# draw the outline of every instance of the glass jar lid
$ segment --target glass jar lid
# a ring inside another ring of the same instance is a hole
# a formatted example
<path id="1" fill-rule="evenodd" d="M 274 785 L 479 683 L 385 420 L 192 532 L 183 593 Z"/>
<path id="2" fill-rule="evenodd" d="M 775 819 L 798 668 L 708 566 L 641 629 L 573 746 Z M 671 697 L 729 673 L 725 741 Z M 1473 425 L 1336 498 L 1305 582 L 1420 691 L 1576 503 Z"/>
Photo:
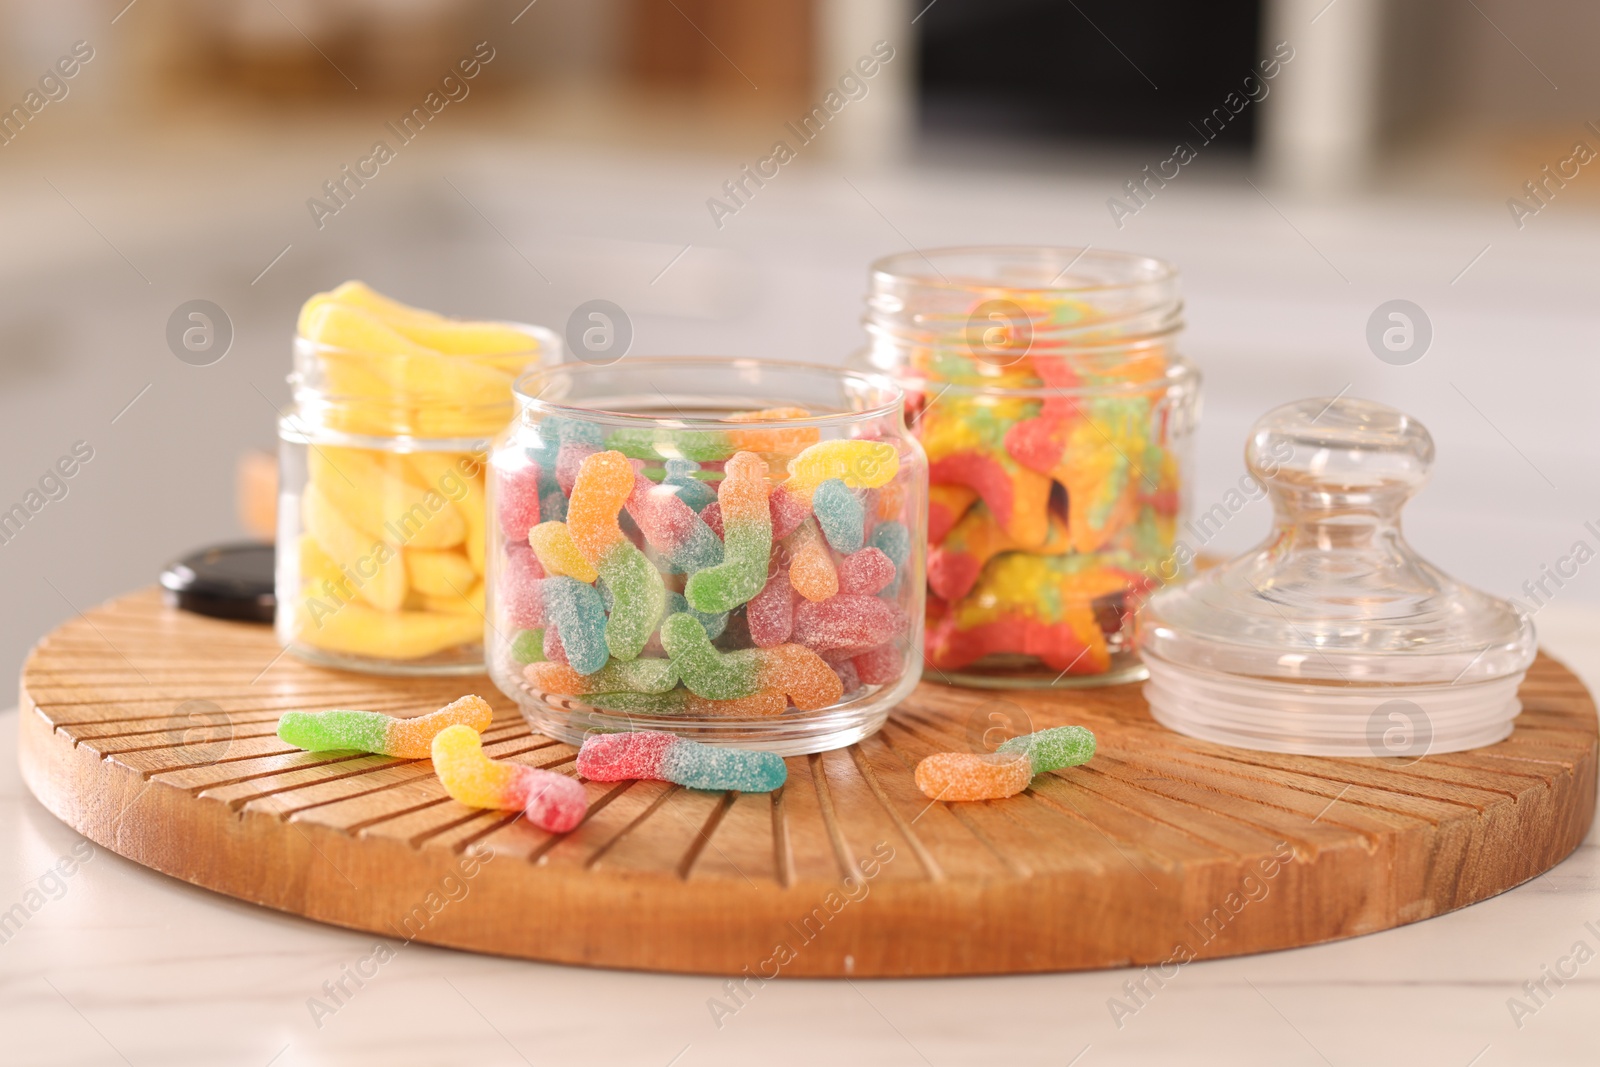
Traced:
<path id="1" fill-rule="evenodd" d="M 1266 542 L 1249 553 L 1151 597 L 1140 615 L 1141 645 L 1153 679 L 1147 692 L 1155 718 L 1184 733 L 1247 747 L 1327 755 L 1412 755 L 1474 747 L 1505 737 L 1519 708 L 1515 690 L 1536 652 L 1532 623 L 1510 603 L 1461 584 L 1420 557 L 1401 535 L 1400 510 L 1425 482 L 1434 458 L 1433 438 L 1407 414 L 1369 401 L 1336 398 L 1299 401 L 1271 411 L 1255 425 L 1246 448 L 1247 467 L 1272 498 L 1276 526 Z M 1404 751 L 1395 751 L 1395 715 L 1406 721 Z"/>

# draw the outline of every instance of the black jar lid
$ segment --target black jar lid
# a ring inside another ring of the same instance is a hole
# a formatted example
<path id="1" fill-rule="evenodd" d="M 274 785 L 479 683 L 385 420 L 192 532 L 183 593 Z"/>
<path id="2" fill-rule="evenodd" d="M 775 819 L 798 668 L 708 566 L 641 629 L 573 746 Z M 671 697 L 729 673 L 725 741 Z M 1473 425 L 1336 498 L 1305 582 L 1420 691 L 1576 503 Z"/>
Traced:
<path id="1" fill-rule="evenodd" d="M 275 551 L 272 544 L 247 542 L 213 546 L 199 550 L 172 563 L 161 572 L 160 581 L 166 602 L 183 610 L 214 617 L 247 621 L 272 622 L 275 611 L 274 579 Z"/>

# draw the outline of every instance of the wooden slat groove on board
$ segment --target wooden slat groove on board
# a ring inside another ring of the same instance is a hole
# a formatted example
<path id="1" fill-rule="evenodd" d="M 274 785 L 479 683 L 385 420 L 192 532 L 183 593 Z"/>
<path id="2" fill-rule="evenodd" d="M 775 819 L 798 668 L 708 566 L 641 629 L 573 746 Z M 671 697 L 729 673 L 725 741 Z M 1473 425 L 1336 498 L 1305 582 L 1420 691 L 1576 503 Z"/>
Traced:
<path id="1" fill-rule="evenodd" d="M 569 962 L 730 974 L 772 958 L 775 944 L 798 948 L 784 975 L 979 974 L 1159 962 L 1249 876 L 1271 885 L 1202 955 L 1268 950 L 1378 930 L 1470 904 L 1548 870 L 1582 840 L 1593 816 L 1598 746 L 1594 702 L 1568 671 L 1544 656 L 1530 669 L 1514 734 L 1496 746 L 1419 759 L 1324 759 L 1240 750 L 1178 736 L 1154 724 L 1136 686 L 1056 693 L 971 691 L 925 683 L 895 711 L 881 732 L 843 750 L 787 759 L 789 781 L 772 795 L 700 792 L 661 782 L 580 782 L 590 807 L 575 831 L 552 835 L 515 812 L 473 810 L 448 797 L 427 760 L 293 749 L 275 736 L 283 711 L 354 707 L 411 717 L 476 691 L 496 710 L 483 742 L 489 756 L 575 776 L 575 748 L 532 733 L 519 711 L 483 678 L 398 678 L 345 673 L 283 657 L 269 627 L 187 616 L 145 590 L 76 615 L 36 647 L 23 670 L 22 762 L 29 785 L 50 808 L 92 839 L 163 871 L 240 897 L 388 935 L 387 917 L 409 915 L 449 874 L 472 888 L 427 922 L 419 938 L 436 943 Z M 973 749 L 977 731 L 1003 719 L 1042 727 L 1077 722 L 1096 731 L 1099 752 L 1089 764 L 1041 775 L 1018 797 L 979 803 L 934 802 L 915 788 L 913 770 L 930 753 Z"/>

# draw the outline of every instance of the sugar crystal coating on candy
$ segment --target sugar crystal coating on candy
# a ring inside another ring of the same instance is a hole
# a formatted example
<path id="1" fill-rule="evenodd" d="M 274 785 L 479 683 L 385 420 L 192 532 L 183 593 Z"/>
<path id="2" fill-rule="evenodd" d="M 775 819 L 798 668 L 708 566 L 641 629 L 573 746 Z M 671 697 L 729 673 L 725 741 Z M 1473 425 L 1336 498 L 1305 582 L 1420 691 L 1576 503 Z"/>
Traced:
<path id="1" fill-rule="evenodd" d="M 571 695 L 624 692 L 659 694 L 672 690 L 679 682 L 677 667 L 669 660 L 653 658 L 641 658 L 632 660 L 612 660 L 599 670 L 589 674 L 580 674 L 567 665 L 544 662 L 528 664 L 524 669 L 524 678 L 534 687 L 548 693 Z"/>
<path id="2" fill-rule="evenodd" d="M 903 651 L 893 643 L 887 643 L 872 648 L 853 657 L 852 662 L 862 683 L 870 685 L 883 685 L 895 681 L 905 673 L 905 665 Z"/>
<path id="3" fill-rule="evenodd" d="M 504 616 L 510 626 L 519 629 L 539 629 L 545 625 L 542 591 L 542 583 L 546 572 L 525 542 L 513 542 L 509 546 L 499 579 L 499 602 Z"/>
<path id="4" fill-rule="evenodd" d="M 667 617 L 661 628 L 662 643 L 686 687 L 696 695 L 710 699 L 731 699 L 750 695 L 760 690 L 758 649 L 721 653 L 713 647 L 703 627 L 691 616 L 680 614 Z"/>
<path id="5" fill-rule="evenodd" d="M 593 673 L 606 663 L 609 653 L 606 640 L 607 619 L 600 595 L 593 587 L 568 577 L 553 577 L 545 580 L 544 591 L 547 617 L 552 625 L 547 629 L 546 658 L 559 661 L 551 652 L 549 640 L 552 631 L 557 634 L 567 662 L 581 674 Z"/>
<path id="6" fill-rule="evenodd" d="M 526 664 L 543 661 L 544 632 L 542 628 L 520 629 L 512 641 L 510 650 L 513 660 L 520 664 Z"/>
<path id="7" fill-rule="evenodd" d="M 862 683 L 851 657 L 841 651 L 822 656 L 838 677 L 841 685 L 841 696 L 849 696 L 861 688 Z"/>
<path id="8" fill-rule="evenodd" d="M 556 469 L 556 480 L 561 490 L 570 496 L 583 461 L 589 456 L 594 454 L 600 450 L 593 445 L 582 441 L 568 440 L 561 443 L 558 451 Z"/>
<path id="9" fill-rule="evenodd" d="M 790 555 L 789 580 L 793 588 L 809 601 L 824 600 L 838 592 L 839 582 L 836 566 L 814 519 L 808 519 L 791 536 L 786 545 Z"/>
<path id="10" fill-rule="evenodd" d="M 787 779 L 786 766 L 782 758 L 770 752 L 745 750 L 705 745 L 679 738 L 679 743 L 666 751 L 660 763 L 660 776 L 687 788 L 712 791 L 737 791 L 743 793 L 769 793 L 781 787 Z"/>
<path id="11" fill-rule="evenodd" d="M 775 540 L 781 540 L 788 537 L 810 514 L 810 509 L 805 501 L 795 496 L 782 483 L 772 488 L 769 497 L 769 508 L 773 525 L 773 536 Z"/>
<path id="12" fill-rule="evenodd" d="M 1096 752 L 1096 740 L 1092 731 L 1080 726 L 1062 726 L 1008 739 L 997 747 L 997 754 L 1025 754 L 1029 759 L 1036 775 L 1065 767 L 1079 765 L 1091 759 Z"/>
<path id="13" fill-rule="evenodd" d="M 713 613 L 726 611 L 745 603 L 765 586 L 772 545 L 772 523 L 767 500 L 766 463 L 754 454 L 742 451 L 728 460 L 718 494 L 724 529 L 724 560 L 721 564 L 703 569 L 690 576 L 684 591 L 689 604 L 699 611 Z"/>
<path id="14" fill-rule="evenodd" d="M 552 576 L 567 576 L 586 583 L 592 583 L 599 575 L 590 560 L 577 547 L 567 523 L 549 520 L 536 526 L 528 533 L 528 542 L 546 573 Z"/>
<path id="15" fill-rule="evenodd" d="M 784 760 L 772 753 L 704 745 L 674 735 L 652 731 L 634 731 L 625 733 L 589 735 L 577 756 L 577 773 L 592 781 L 613 781 L 637 779 L 668 781 L 692 789 L 765 793 L 781 787 L 786 779 Z"/>
<path id="16" fill-rule="evenodd" d="M 433 736 L 450 726 L 460 724 L 477 731 L 487 729 L 493 717 L 492 708 L 477 695 L 467 695 L 431 713 L 419 717 L 403 718 L 372 712 L 339 709 L 317 713 L 290 711 L 281 716 L 277 728 L 278 736 L 287 743 L 310 751 L 353 750 L 410 759 L 429 758 Z"/>
<path id="17" fill-rule="evenodd" d="M 813 445 L 791 460 L 788 467 L 789 476 L 784 485 L 789 493 L 810 505 L 815 488 L 830 479 L 840 479 L 849 488 L 876 488 L 892 480 L 899 468 L 899 456 L 893 445 L 887 442 L 856 439 L 823 442 Z"/>
<path id="18" fill-rule="evenodd" d="M 817 651 L 857 648 L 865 649 L 880 645 L 906 633 L 909 623 L 903 611 L 878 597 L 853 594 L 840 594 L 821 602 L 803 603 L 796 609 L 793 640 Z"/>
<path id="19" fill-rule="evenodd" d="M 497 508 L 500 525 L 506 539 L 512 541 L 523 541 L 527 536 L 529 531 L 541 521 L 540 494 L 541 471 L 538 463 L 531 463 L 519 469 L 508 471 L 497 471 Z"/>
<path id="20" fill-rule="evenodd" d="M 725 539 L 725 532 L 722 519 L 720 503 L 714 501 L 699 512 L 701 519 L 718 539 Z"/>
<path id="21" fill-rule="evenodd" d="M 772 647 L 788 641 L 793 625 L 794 596 L 787 570 L 776 568 L 763 590 L 748 602 L 745 613 L 751 639 L 758 647 Z"/>
<path id="22" fill-rule="evenodd" d="M 758 681 L 762 691 L 776 690 L 785 693 L 799 710 L 814 710 L 835 704 L 842 697 L 842 677 L 815 652 L 801 645 L 792 643 L 761 650 L 758 654 Z"/>
<path id="23" fill-rule="evenodd" d="M 801 710 L 814 710 L 834 703 L 840 698 L 839 678 L 814 651 L 795 644 L 722 652 L 712 647 L 700 625 L 686 615 L 671 616 L 662 627 L 662 641 L 687 688 L 698 696 L 720 700 L 736 699 L 764 691 L 783 691 Z"/>
<path id="24" fill-rule="evenodd" d="M 598 709 L 641 715 L 682 716 L 735 719 L 763 718 L 781 715 L 790 705 L 782 692 L 761 692 L 730 700 L 708 700 L 683 689 L 675 689 L 665 693 L 655 694 L 626 692 L 585 695 L 585 701 Z"/>
<path id="25" fill-rule="evenodd" d="M 838 552 L 849 553 L 859 550 L 863 544 L 865 521 L 865 510 L 861 502 L 840 478 L 826 480 L 816 487 L 812 497 L 812 508 L 818 523 L 829 545 Z"/>
<path id="26" fill-rule="evenodd" d="M 681 593 L 669 592 L 667 596 L 667 605 L 666 614 L 687 613 L 699 621 L 709 637 L 714 640 L 725 631 L 730 613 L 705 613 L 697 611 L 688 605 L 686 598 Z"/>
<path id="27" fill-rule="evenodd" d="M 432 739 L 431 754 L 434 770 L 447 793 L 455 800 L 471 807 L 504 810 L 524 810 L 527 821 L 551 833 L 565 833 L 579 826 L 587 810 L 587 795 L 579 781 L 562 774 L 507 761 L 491 760 L 483 751 L 480 735 L 469 726 L 454 725 L 440 732 Z"/>
<path id="28" fill-rule="evenodd" d="M 917 786 L 930 799 L 944 801 L 976 801 L 1007 798 L 1021 792 L 1027 788 L 1033 777 L 1033 768 L 1025 755 L 1019 753 L 993 754 L 959 753 L 940 753 L 926 757 L 918 763 L 913 776 Z"/>
<path id="29" fill-rule="evenodd" d="M 1035 775 L 1084 763 L 1093 757 L 1096 745 L 1093 733 L 1082 726 L 1064 726 L 1012 738 L 999 745 L 993 754 L 945 753 L 932 755 L 919 762 L 914 774 L 917 785 L 926 795 L 936 800 L 971 801 L 1009 797 L 1026 789 Z"/>
<path id="30" fill-rule="evenodd" d="M 636 472 L 631 462 L 617 451 L 591 453 L 582 462 L 570 497 L 567 524 L 576 547 L 604 577 L 613 599 L 604 637 L 611 656 L 627 660 L 639 655 L 666 611 L 666 590 L 660 573 L 643 553 L 622 532 L 617 519 L 634 490 Z"/>
<path id="31" fill-rule="evenodd" d="M 723 542 L 699 514 L 682 499 L 674 486 L 654 484 L 640 472 L 634 478 L 634 486 L 626 504 L 628 514 L 634 519 L 647 541 L 663 558 L 670 573 L 691 573 L 722 563 L 724 555 Z"/>
<path id="32" fill-rule="evenodd" d="M 666 751 L 680 740 L 673 734 L 653 731 L 635 731 L 615 734 L 592 734 L 585 738 L 576 760 L 576 772 L 590 781 L 660 780 L 660 770 Z"/>
<path id="33" fill-rule="evenodd" d="M 837 567 L 838 591 L 842 593 L 872 595 L 889 586 L 895 580 L 897 569 L 891 559 L 879 548 L 867 547 L 846 557 Z"/>
<path id="34" fill-rule="evenodd" d="M 565 649 L 561 642 L 558 629 L 552 625 L 544 630 L 543 646 L 542 650 L 545 661 L 561 664 L 569 664 Z"/>

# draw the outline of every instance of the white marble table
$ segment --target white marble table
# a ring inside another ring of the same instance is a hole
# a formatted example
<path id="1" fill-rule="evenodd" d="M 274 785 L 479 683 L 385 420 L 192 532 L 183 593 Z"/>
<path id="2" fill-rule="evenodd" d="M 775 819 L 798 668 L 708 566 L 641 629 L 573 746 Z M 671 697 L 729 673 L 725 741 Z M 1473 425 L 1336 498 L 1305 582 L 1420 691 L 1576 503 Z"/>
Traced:
<path id="1" fill-rule="evenodd" d="M 99 848 L 67 878 L 47 874 L 87 844 L 28 796 L 16 769 L 15 711 L 0 719 L 0 1063 L 277 1067 L 317 1064 L 553 1064 L 575 1059 L 650 1067 L 809 1063 L 1103 1065 L 1116 1064 L 1425 1065 L 1600 1064 L 1600 850 L 1593 837 L 1547 876 L 1468 909 L 1403 928 L 1330 945 L 1188 966 L 1118 1027 L 1107 1004 L 1137 973 L 1121 971 L 1005 978 L 899 981 L 785 981 L 767 984 L 717 1026 L 708 1003 L 732 1004 L 720 980 L 591 970 L 494 959 L 413 944 L 400 950 L 331 1014 L 313 1012 L 308 1002 L 372 952 L 377 939 L 260 909 L 168 879 Z M 1596 686 L 1600 681 L 1600 612 L 1551 606 L 1538 620 L 1544 645 Z M 1529 998 L 1523 984 L 1543 980 L 1550 995 Z M 1515 996 L 1534 1009 L 1515 1019 L 1507 1001 Z M 1547 976 L 1559 969 L 1575 976 L 1559 984 Z"/>

